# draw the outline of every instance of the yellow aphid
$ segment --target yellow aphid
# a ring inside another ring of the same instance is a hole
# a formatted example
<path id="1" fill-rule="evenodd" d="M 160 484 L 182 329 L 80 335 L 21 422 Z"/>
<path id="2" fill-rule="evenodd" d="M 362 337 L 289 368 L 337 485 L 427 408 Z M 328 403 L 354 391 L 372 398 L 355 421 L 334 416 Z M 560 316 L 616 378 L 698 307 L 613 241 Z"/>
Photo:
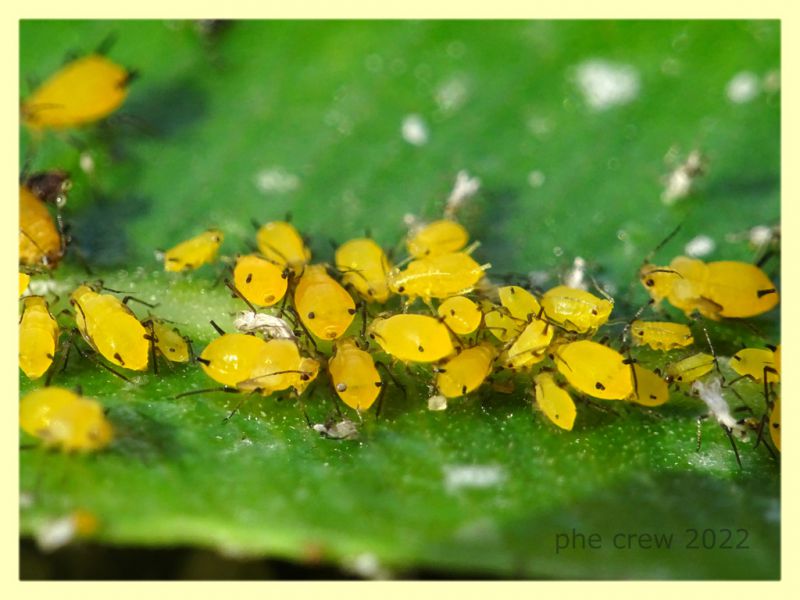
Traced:
<path id="1" fill-rule="evenodd" d="M 424 315 L 410 314 L 397 314 L 387 318 L 376 318 L 369 324 L 368 331 L 371 339 L 375 339 L 384 351 L 394 357 L 403 361 L 425 363 L 434 362 L 442 359 L 453 353 L 454 349 L 448 328 L 436 318 Z"/>
<path id="2" fill-rule="evenodd" d="M 446 300 L 439 305 L 437 312 L 447 326 L 457 335 L 467 335 L 477 330 L 483 318 L 483 314 L 477 304 L 465 296 L 454 296 Z"/>
<path id="3" fill-rule="evenodd" d="M 19 272 L 19 295 L 20 297 L 24 294 L 27 289 L 30 282 L 31 277 L 27 273 Z"/>
<path id="4" fill-rule="evenodd" d="M 414 298 L 420 297 L 426 300 L 433 298 L 445 298 L 466 293 L 472 290 L 477 282 L 484 276 L 485 269 L 491 265 L 479 265 L 469 254 L 462 252 L 441 254 L 422 259 L 415 260 L 409 263 L 405 270 L 394 269 L 390 273 L 388 278 L 390 290 L 394 293 Z"/>
<path id="5" fill-rule="evenodd" d="M 21 110 L 23 122 L 32 129 L 58 129 L 75 127 L 92 123 L 106 117 L 118 109 L 128 95 L 128 84 L 131 79 L 131 72 L 98 54 L 92 54 L 73 61 L 66 65 L 47 80 L 23 102 Z"/>
<path id="6" fill-rule="evenodd" d="M 103 407 L 96 401 L 82 397 L 68 390 L 55 387 L 45 387 L 28 393 L 20 402 L 20 426 L 25 432 L 42 440 L 46 446 L 55 448 L 66 452 L 75 451 L 90 451 L 102 449 L 113 440 L 113 428 L 104 415 Z"/>
<path id="7" fill-rule="evenodd" d="M 363 411 L 369 409 L 379 396 L 382 386 L 382 382 L 372 357 L 369 353 L 359 348 L 352 338 L 336 341 L 334 355 L 329 361 L 328 368 L 335 391 L 341 400 L 348 406 L 358 411 Z"/>
<path id="8" fill-rule="evenodd" d="M 666 351 L 691 345 L 694 341 L 691 331 L 687 325 L 673 322 L 652 322 L 636 320 L 629 325 L 635 345 L 647 345 L 656 350 Z"/>
<path id="9" fill-rule="evenodd" d="M 46 300 L 40 296 L 28 296 L 23 301 L 23 311 L 19 326 L 19 364 L 21 369 L 29 379 L 36 379 L 42 376 L 51 366 L 54 358 L 59 336 L 59 328 L 57 322 L 50 312 Z"/>
<path id="10" fill-rule="evenodd" d="M 464 248 L 467 244 L 469 237 L 467 230 L 456 221 L 442 219 L 415 228 L 410 232 L 406 243 L 409 254 L 415 258 L 421 258 L 456 252 Z"/>
<path id="11" fill-rule="evenodd" d="M 142 371 L 147 369 L 150 343 L 148 333 L 129 308 L 114 296 L 96 292 L 87 285 L 81 285 L 71 295 L 70 302 L 75 309 L 75 317 L 77 328 L 89 345 L 110 362 L 127 369 Z"/>
<path id="12" fill-rule="evenodd" d="M 526 325 L 526 321 L 520 320 L 513 317 L 510 313 L 508 309 L 503 306 L 496 306 L 487 301 L 482 301 L 482 309 L 484 313 L 484 325 L 497 339 L 503 342 L 509 342 L 515 339 L 522 331 Z"/>
<path id="13" fill-rule="evenodd" d="M 225 236 L 219 229 L 210 229 L 198 235 L 177 245 L 164 253 L 164 262 L 165 270 L 169 272 L 177 272 L 196 269 L 203 265 L 214 261 Z"/>
<path id="14" fill-rule="evenodd" d="M 608 320 L 613 308 L 613 302 L 597 297 L 586 291 L 561 285 L 548 290 L 542 297 L 541 304 L 549 320 L 572 332 L 583 333 L 594 331 Z"/>
<path id="15" fill-rule="evenodd" d="M 778 304 L 779 295 L 775 286 L 761 269 L 753 264 L 733 261 L 722 261 L 705 263 L 697 259 L 680 256 L 672 260 L 668 268 L 645 264 L 640 271 L 640 280 L 656 303 L 666 298 L 669 303 L 690 315 L 695 311 L 710 319 L 718 320 L 722 317 L 741 318 L 756 316 L 768 311 Z"/>
<path id="16" fill-rule="evenodd" d="M 45 203 L 37 197 L 26 186 L 20 185 L 19 224 L 19 264 L 30 267 L 42 266 L 50 269 L 55 268 L 63 257 L 65 249 L 65 242 L 60 233 L 52 216 Z"/>
<path id="17" fill-rule="evenodd" d="M 244 392 L 256 392 L 266 396 L 278 391 L 293 388 L 300 394 L 317 375 L 319 370 L 319 362 L 313 359 L 302 357 L 297 346 L 294 341 L 283 339 L 272 339 L 265 342 L 259 356 L 258 360 L 246 379 L 239 381 L 236 385 L 237 389 Z"/>
<path id="18" fill-rule="evenodd" d="M 635 373 L 634 378 L 634 389 L 632 394 L 629 399 L 635 403 L 650 407 L 658 406 L 667 402 L 669 398 L 669 390 L 667 382 L 655 372 L 642 366 L 635 362 L 632 366 Z"/>
<path id="19" fill-rule="evenodd" d="M 714 356 L 704 353 L 697 353 L 667 366 L 666 371 L 666 378 L 668 382 L 691 383 L 709 373 L 714 367 Z"/>
<path id="20" fill-rule="evenodd" d="M 738 375 L 748 377 L 757 382 L 763 382 L 766 376 L 767 382 L 776 382 L 780 380 L 780 366 L 778 349 L 774 350 L 769 349 L 751 348 L 746 348 L 741 350 L 731 357 L 730 366 Z M 778 360 L 776 360 L 776 351 L 778 354 Z"/>
<path id="21" fill-rule="evenodd" d="M 777 450 L 781 452 L 781 433 L 780 429 L 781 423 L 781 405 L 780 396 L 776 400 L 770 413 L 769 422 L 769 429 L 771 438 Z"/>
<path id="22" fill-rule="evenodd" d="M 569 393 L 557 384 L 551 373 L 541 372 L 534 378 L 536 403 L 549 420 L 562 429 L 572 431 L 577 413 L 575 404 Z"/>
<path id="23" fill-rule="evenodd" d="M 503 355 L 502 360 L 505 367 L 511 369 L 522 369 L 542 361 L 546 355 L 546 351 L 552 340 L 554 333 L 553 328 L 547 321 L 534 319 L 523 330 Z"/>
<path id="24" fill-rule="evenodd" d="M 295 274 L 301 273 L 304 266 L 311 261 L 311 252 L 294 226 L 287 222 L 276 221 L 264 224 L 257 232 L 256 240 L 259 251 L 264 257 L 283 267 L 290 267 Z"/>
<path id="25" fill-rule="evenodd" d="M 206 346 L 198 358 L 204 372 L 215 381 L 229 387 L 235 387 L 241 382 L 249 379 L 255 368 L 259 365 L 266 348 L 266 341 L 259 337 L 237 333 L 223 335 L 215 339 Z"/>
<path id="26" fill-rule="evenodd" d="M 374 240 L 367 238 L 361 238 L 348 241 L 337 248 L 335 254 L 335 265 L 337 270 L 342 273 L 343 284 L 352 286 L 360 296 L 370 302 L 386 303 L 390 295 L 387 280 L 387 276 L 391 268 L 388 258 L 383 250 Z"/>
<path id="27" fill-rule="evenodd" d="M 288 285 L 288 275 L 283 268 L 272 262 L 256 255 L 244 255 L 237 259 L 233 272 L 235 287 L 247 301 L 256 306 L 271 306 L 282 300 L 286 293 Z"/>
<path id="28" fill-rule="evenodd" d="M 337 339 L 343 335 L 353 321 L 356 312 L 354 300 L 347 291 L 334 279 L 328 275 L 324 266 L 320 265 L 313 265 L 305 269 L 295 289 L 294 298 L 294 305 L 305 327 L 314 335 L 319 338 L 329 340 Z"/>
<path id="29" fill-rule="evenodd" d="M 558 346 L 555 351 L 555 362 L 560 373 L 579 391 L 595 398 L 611 400 L 622 400 L 627 398 L 633 393 L 633 386 L 630 365 L 623 355 L 609 347 L 589 340 L 581 340 Z"/>
<path id="30" fill-rule="evenodd" d="M 496 349 L 490 344 L 481 344 L 473 347 L 467 348 L 443 362 L 441 366 L 437 369 L 436 384 L 437 389 L 447 398 L 456 398 L 470 393 L 478 388 L 492 372 L 492 365 L 497 353 Z"/>
<path id="31" fill-rule="evenodd" d="M 191 353 L 187 339 L 175 328 L 158 319 L 150 319 L 142 324 L 148 326 L 152 325 L 155 346 L 159 353 L 168 361 L 178 363 L 185 363 L 189 361 Z"/>
<path id="32" fill-rule="evenodd" d="M 541 306 L 535 297 L 527 290 L 518 286 L 506 286 L 499 288 L 498 292 L 501 303 L 515 319 L 524 322 L 528 322 L 539 315 L 541 310 Z"/>

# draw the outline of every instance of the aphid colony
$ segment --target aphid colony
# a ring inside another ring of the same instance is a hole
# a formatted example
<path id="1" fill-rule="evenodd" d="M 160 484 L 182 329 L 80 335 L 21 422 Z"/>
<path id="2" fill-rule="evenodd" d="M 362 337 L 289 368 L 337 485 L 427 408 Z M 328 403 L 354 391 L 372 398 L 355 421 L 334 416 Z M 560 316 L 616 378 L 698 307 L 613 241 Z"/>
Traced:
<path id="1" fill-rule="evenodd" d="M 27 293 L 32 277 L 51 272 L 63 260 L 69 240 L 58 213 L 70 184 L 65 173 L 53 171 L 23 177 L 20 186 L 20 368 L 30 380 L 45 378 L 45 386 L 22 398 L 20 427 L 46 444 L 66 451 L 101 449 L 113 439 L 113 430 L 98 402 L 48 384 L 66 366 L 72 350 L 127 381 L 126 372 L 156 371 L 159 358 L 170 363 L 195 363 L 220 387 L 188 391 L 180 396 L 218 391 L 248 395 L 292 394 L 304 405 L 314 397 L 313 386 L 326 378 L 338 398 L 360 416 L 377 403 L 379 408 L 389 382 L 402 389 L 393 372 L 399 362 L 428 382 L 432 398 L 456 399 L 489 387 L 499 391 L 521 385 L 546 418 L 561 429 L 572 430 L 578 414 L 575 397 L 658 406 L 670 400 L 670 386 L 689 386 L 732 440 L 755 428 L 760 443 L 767 428 L 774 446 L 780 450 L 780 346 L 744 349 L 733 356 L 729 367 L 741 377 L 725 383 L 707 333 L 710 354 L 690 350 L 696 344 L 688 323 L 642 319 L 643 310 L 664 300 L 686 314 L 716 320 L 762 315 L 779 304 L 778 290 L 759 266 L 735 261 L 710 262 L 679 256 L 663 267 L 645 261 L 638 276 L 653 300 L 629 320 L 610 321 L 615 301 L 597 286 L 597 294 L 563 285 L 535 291 L 514 285 L 495 285 L 487 275 L 492 265 L 474 259 L 476 247 L 451 206 L 442 219 L 412 225 L 404 241 L 408 257 L 394 264 L 378 243 L 367 237 L 349 240 L 335 248 L 333 264 L 314 264 L 307 242 L 288 220 L 259 225 L 255 238 L 257 252 L 235 256 L 222 278 L 245 308 L 235 320 L 236 332 L 225 332 L 212 322 L 219 335 L 195 356 L 191 342 L 171 324 L 151 315 L 141 320 L 128 306 L 131 296 L 120 298 L 100 283 L 83 283 L 70 293 L 69 326 L 52 315 L 47 298 Z M 72 127 L 101 119 L 115 111 L 125 99 L 131 74 L 97 53 L 71 62 L 34 92 L 22 105 L 22 120 L 32 130 Z M 216 262 L 224 237 L 222 230 L 210 229 L 163 252 L 163 270 L 177 274 Z M 765 408 L 760 418 L 735 419 L 722 393 L 743 378 L 763 385 Z M 658 352 L 675 352 L 664 373 L 650 369 L 632 355 L 632 347 L 645 345 Z M 620 336 L 613 335 L 613 325 L 625 324 Z"/>

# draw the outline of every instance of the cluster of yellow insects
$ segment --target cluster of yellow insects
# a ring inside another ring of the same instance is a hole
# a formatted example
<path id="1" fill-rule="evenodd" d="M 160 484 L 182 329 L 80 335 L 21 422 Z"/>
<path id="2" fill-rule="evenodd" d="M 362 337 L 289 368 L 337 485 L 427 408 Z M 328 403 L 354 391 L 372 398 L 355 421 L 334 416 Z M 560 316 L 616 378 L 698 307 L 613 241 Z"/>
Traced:
<path id="1" fill-rule="evenodd" d="M 159 356 L 173 363 L 195 363 L 220 387 L 189 391 L 179 396 L 216 391 L 267 396 L 284 391 L 304 399 L 322 371 L 338 398 L 360 417 L 374 405 L 377 414 L 388 383 L 395 380 L 391 363 L 404 363 L 410 370 L 427 363 L 431 379 L 429 407 L 445 407 L 448 400 L 471 394 L 485 384 L 500 393 L 521 382 L 530 392 L 531 402 L 557 427 L 571 431 L 577 414 L 574 396 L 655 407 L 668 402 L 671 385 L 695 394 L 726 432 L 739 459 L 734 438 L 757 430 L 759 443 L 780 450 L 780 346 L 741 349 L 728 362 L 738 379 L 726 382 L 706 331 L 709 353 L 690 351 L 695 342 L 688 323 L 641 318 L 665 300 L 692 321 L 695 314 L 710 320 L 745 319 L 775 309 L 780 297 L 774 284 L 758 265 L 733 261 L 706 262 L 681 255 L 662 267 L 645 260 L 638 277 L 652 299 L 631 317 L 615 322 L 624 326 L 617 336 L 602 335 L 613 325 L 614 300 L 597 285 L 597 294 L 562 284 L 542 291 L 492 283 L 486 273 L 490 266 L 475 260 L 467 231 L 451 211 L 443 218 L 411 226 L 405 239 L 406 258 L 394 263 L 380 245 L 368 237 L 349 240 L 336 248 L 333 264 L 314 264 L 306 240 L 288 220 L 263 223 L 256 233 L 257 252 L 234 257 L 226 268 L 225 284 L 244 306 L 235 322 L 236 332 L 227 333 L 211 322 L 220 335 L 195 356 L 191 341 L 172 324 L 151 315 L 141 320 L 127 305 L 133 298 L 88 282 L 70 293 L 70 334 L 62 341 L 62 326 L 50 311 L 47 298 L 26 292 L 32 276 L 49 276 L 64 256 L 68 241 L 52 208 L 62 206 L 70 181 L 64 172 L 52 171 L 23 177 L 20 187 L 20 368 L 29 379 L 45 378 L 45 385 L 21 399 L 21 429 L 64 451 L 100 449 L 113 440 L 113 430 L 98 402 L 48 384 L 65 367 L 71 349 L 125 379 L 124 371 L 156 370 Z M 33 129 L 77 127 L 108 116 L 124 101 L 131 73 L 100 55 L 89 55 L 64 67 L 22 103 L 23 121 Z M 180 274 L 216 262 L 225 234 L 212 228 L 163 252 L 164 270 Z M 743 377 L 763 385 L 763 413 L 737 420 L 722 394 Z M 684 357 L 668 363 L 665 372 L 652 370 L 631 355 L 631 348 L 645 345 L 658 352 L 676 352 Z M 346 428 L 316 428 L 330 437 L 347 437 Z"/>

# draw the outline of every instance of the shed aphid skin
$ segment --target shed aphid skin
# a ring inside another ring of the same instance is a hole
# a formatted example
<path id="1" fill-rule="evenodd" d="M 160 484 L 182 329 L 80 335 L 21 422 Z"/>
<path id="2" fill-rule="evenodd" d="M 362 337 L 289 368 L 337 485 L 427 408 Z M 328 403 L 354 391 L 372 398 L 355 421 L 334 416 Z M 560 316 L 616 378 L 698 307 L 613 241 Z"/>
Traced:
<path id="1" fill-rule="evenodd" d="M 659 406 L 666 403 L 669 399 L 669 389 L 667 381 L 657 373 L 647 368 L 642 366 L 638 362 L 631 365 L 633 371 L 634 389 L 629 399 L 632 402 L 645 406 L 652 407 Z"/>
<path id="2" fill-rule="evenodd" d="M 29 285 L 31 278 L 29 274 L 23 272 L 19 272 L 19 297 L 21 297 L 26 291 Z"/>
<path id="3" fill-rule="evenodd" d="M 746 318 L 760 315 L 774 308 L 779 303 L 779 294 L 774 284 L 760 268 L 750 263 L 731 261 L 721 261 L 705 263 L 698 259 L 679 256 L 672 260 L 668 268 L 646 264 L 640 269 L 639 279 L 657 304 L 664 299 L 689 316 L 696 311 L 704 317 L 714 320 L 722 318 Z"/>
<path id="4" fill-rule="evenodd" d="M 85 284 L 80 286 L 71 294 L 70 303 L 75 309 L 75 319 L 78 330 L 89 345 L 108 361 L 118 366 L 135 371 L 143 371 L 147 369 L 151 338 L 146 329 L 124 302 L 112 295 L 100 293 Z"/>
<path id="5" fill-rule="evenodd" d="M 506 307 L 493 305 L 491 302 L 483 301 L 481 305 L 484 315 L 484 326 L 494 337 L 503 342 L 512 342 L 522 331 L 526 326 L 526 321 L 513 317 L 510 312 Z"/>
<path id="6" fill-rule="evenodd" d="M 466 229 L 456 221 L 448 219 L 444 219 L 413 227 L 409 233 L 406 242 L 406 246 L 410 256 L 417 259 L 453 253 L 457 252 L 465 248 L 469 240 L 469 235 Z"/>
<path id="7" fill-rule="evenodd" d="M 731 357 L 729 364 L 732 369 L 740 376 L 749 378 L 756 382 L 760 383 L 766 381 L 770 383 L 780 381 L 780 355 L 779 346 L 772 349 L 768 348 L 746 348 L 739 351 Z"/>
<path id="8" fill-rule="evenodd" d="M 649 345 L 653 350 L 667 351 L 690 346 L 695 342 L 690 329 L 687 325 L 679 323 L 663 321 L 648 321 L 634 320 L 630 325 L 630 331 L 635 345 Z"/>
<path id="9" fill-rule="evenodd" d="M 547 350 L 554 336 L 554 328 L 545 320 L 533 319 L 513 341 L 501 356 L 501 364 L 505 367 L 511 369 L 525 369 L 545 359 Z"/>
<path id="10" fill-rule="evenodd" d="M 409 263 L 405 270 L 393 269 L 388 276 L 389 288 L 393 293 L 414 298 L 419 297 L 426 301 L 432 298 L 442 299 L 470 292 L 483 277 L 490 264 L 479 265 L 470 255 L 464 252 L 456 252 L 447 254 L 439 254 L 428 258 L 415 260 Z"/>
<path id="11" fill-rule="evenodd" d="M 382 390 L 383 384 L 372 356 L 367 352 L 359 348 L 353 338 L 344 338 L 336 342 L 334 348 L 334 356 L 328 361 L 328 368 L 334 389 L 341 400 L 348 406 L 359 412 L 368 410 L 378 398 Z"/>
<path id="12" fill-rule="evenodd" d="M 251 311 L 240 311 L 234 320 L 234 327 L 241 333 L 259 333 L 269 339 L 284 339 L 295 340 L 296 336 L 294 331 L 290 325 L 285 319 L 268 314 Z"/>
<path id="13" fill-rule="evenodd" d="M 48 79 L 23 102 L 21 108 L 22 121 L 29 128 L 35 130 L 72 128 L 90 124 L 105 118 L 117 110 L 127 97 L 129 84 L 135 74 L 100 54 L 90 54 L 67 64 Z"/>
<path id="14" fill-rule="evenodd" d="M 28 267 L 43 267 L 49 269 L 55 268 L 64 256 L 66 248 L 66 238 L 57 222 L 52 216 L 44 201 L 39 198 L 26 185 L 20 185 L 19 224 L 19 264 Z"/>
<path id="15" fill-rule="evenodd" d="M 387 276 L 391 269 L 391 266 L 385 252 L 374 240 L 367 238 L 358 238 L 346 242 L 337 248 L 335 252 L 335 267 L 342 275 L 342 281 L 346 286 L 350 286 L 364 299 L 369 302 L 385 303 L 390 296 L 387 280 Z"/>
<path id="16" fill-rule="evenodd" d="M 541 299 L 541 305 L 548 319 L 569 331 L 580 333 L 587 333 L 595 331 L 602 325 L 606 323 L 613 309 L 613 302 L 607 299 L 599 298 L 584 290 L 571 288 L 561 285 L 546 291 Z"/>
<path id="17" fill-rule="evenodd" d="M 737 462 L 741 469 L 742 465 L 738 450 L 735 443 L 734 436 L 744 440 L 746 436 L 746 429 L 743 423 L 732 416 L 729 405 L 722 394 L 722 381 L 720 377 L 716 377 L 707 382 L 701 381 L 695 381 L 692 385 L 692 392 L 698 396 L 706 405 L 709 411 L 709 415 L 713 417 L 727 434 L 735 453 Z M 700 446 L 699 425 L 698 419 L 698 451 Z"/>
<path id="18" fill-rule="evenodd" d="M 467 335 L 472 333 L 477 330 L 481 323 L 483 318 L 483 314 L 477 304 L 465 296 L 454 296 L 447 299 L 438 306 L 437 313 L 452 332 L 458 335 Z"/>
<path id="19" fill-rule="evenodd" d="M 23 310 L 19 325 L 19 367 L 29 379 L 34 380 L 39 378 L 46 373 L 53 363 L 60 333 L 57 322 L 50 312 L 46 300 L 40 296 L 28 296 L 23 301 Z"/>
<path id="20" fill-rule="evenodd" d="M 568 431 L 572 431 L 577 413 L 574 401 L 567 391 L 558 385 L 551 373 L 544 371 L 535 376 L 534 380 L 536 404 L 550 421 L 560 428 Z"/>
<path id="21" fill-rule="evenodd" d="M 306 268 L 299 280 L 294 291 L 294 306 L 304 326 L 316 337 L 326 340 L 332 340 L 342 337 L 353 321 L 356 311 L 355 303 L 350 295 L 336 280 L 329 276 L 324 266 L 320 265 L 314 265 Z"/>
<path id="22" fill-rule="evenodd" d="M 478 389 L 491 374 L 494 360 L 497 355 L 497 350 L 492 344 L 483 343 L 478 345 L 464 349 L 457 354 L 443 361 L 436 369 L 436 388 L 447 398 L 457 398 L 468 394 Z"/>
<path id="23" fill-rule="evenodd" d="M 286 267 L 282 267 L 273 262 L 255 255 L 245 255 L 237 258 L 233 271 L 234 284 L 239 293 L 254 306 L 273 306 L 284 298 L 288 287 L 288 272 Z"/>
<path id="24" fill-rule="evenodd" d="M 84 452 L 100 450 L 110 444 L 114 437 L 113 428 L 105 416 L 103 408 L 98 402 L 78 395 L 71 391 L 56 387 L 44 387 L 28 393 L 20 402 L 20 427 L 27 433 L 42 440 L 44 446 L 67 452 Z"/>
<path id="25" fill-rule="evenodd" d="M 196 269 L 205 264 L 215 260 L 220 247 L 224 240 L 224 233 L 217 229 L 210 229 L 198 235 L 177 245 L 164 253 L 164 267 L 166 272 L 178 272 Z"/>
<path id="26" fill-rule="evenodd" d="M 633 385 L 630 361 L 617 351 L 599 343 L 588 340 L 582 340 L 557 346 L 553 352 L 553 357 L 558 370 L 575 389 L 594 398 L 610 400 L 622 400 L 628 398 L 633 392 Z"/>
<path id="27" fill-rule="evenodd" d="M 386 318 L 378 317 L 371 322 L 367 330 L 369 337 L 377 341 L 381 348 L 388 354 L 402 361 L 418 363 L 428 363 L 438 361 L 454 353 L 454 346 L 448 329 L 439 319 L 425 315 L 411 314 L 397 314 Z"/>
<path id="28" fill-rule="evenodd" d="M 669 383 L 692 383 L 709 373 L 714 369 L 715 360 L 712 355 L 704 353 L 697 353 L 678 361 L 670 364 L 666 367 L 666 381 Z"/>
<path id="29" fill-rule="evenodd" d="M 297 275 L 303 272 L 303 268 L 311 261 L 311 252 L 302 237 L 293 225 L 284 221 L 276 221 L 266 223 L 258 229 L 256 236 L 256 242 L 260 253 L 267 259 L 283 267 L 288 267 Z"/>

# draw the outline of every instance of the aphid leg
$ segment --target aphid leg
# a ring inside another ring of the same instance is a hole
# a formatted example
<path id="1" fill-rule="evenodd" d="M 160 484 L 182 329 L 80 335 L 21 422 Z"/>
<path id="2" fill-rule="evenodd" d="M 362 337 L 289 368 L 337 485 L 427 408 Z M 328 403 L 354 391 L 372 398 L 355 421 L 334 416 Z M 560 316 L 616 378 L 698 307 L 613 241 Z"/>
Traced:
<path id="1" fill-rule="evenodd" d="M 257 310 L 251 302 L 247 300 L 230 280 L 226 278 L 224 281 L 225 286 L 231 290 L 233 297 L 237 297 L 243 301 L 244 301 L 253 313 L 257 313 Z"/>
<path id="2" fill-rule="evenodd" d="M 218 335 L 222 336 L 226 335 L 226 332 L 217 324 L 216 324 L 214 320 L 210 320 L 209 322 L 218 334 Z"/>
<path id="3" fill-rule="evenodd" d="M 82 358 L 90 360 L 94 362 L 100 367 L 105 369 L 117 377 L 129 383 L 133 382 L 127 377 L 104 363 L 98 358 L 91 354 L 85 354 L 75 343 L 74 347 L 76 351 Z"/>
<path id="4" fill-rule="evenodd" d="M 733 436 L 731 428 L 724 425 L 720 425 L 725 432 L 730 442 L 736 458 L 739 468 L 741 469 L 743 468 L 739 452 Z"/>
<path id="5" fill-rule="evenodd" d="M 231 419 L 239 410 L 246 399 L 246 395 L 242 394 L 242 398 L 238 401 L 230 413 L 223 419 L 223 423 L 228 423 Z M 226 392 L 229 390 L 225 390 Z"/>
<path id="6" fill-rule="evenodd" d="M 150 334 L 144 337 L 150 342 L 150 352 L 152 363 L 153 374 L 158 376 L 158 371 L 156 349 L 156 344 L 157 338 L 154 329 L 154 324 L 152 318 L 143 323 L 149 330 Z"/>
<path id="7" fill-rule="evenodd" d="M 302 329 L 305 334 L 306 338 L 312 345 L 315 353 L 319 353 L 319 349 L 313 336 L 303 323 L 295 309 L 290 307 L 286 310 L 289 312 L 295 317 L 296 324 Z"/>
<path id="8" fill-rule="evenodd" d="M 154 308 L 159 305 L 149 303 L 141 300 L 131 295 L 126 295 L 128 296 L 123 297 L 122 302 L 123 304 L 127 305 L 129 301 L 134 301 L 150 308 Z"/>
<path id="9" fill-rule="evenodd" d="M 207 393 L 222 392 L 229 393 L 241 393 L 238 389 L 226 386 L 221 386 L 221 387 L 198 389 L 200 390 L 193 390 L 181 393 L 176 395 L 171 398 L 174 399 L 178 399 L 187 396 L 200 394 Z"/>
<path id="10" fill-rule="evenodd" d="M 363 301 L 360 302 L 360 307 L 362 311 L 362 321 L 360 333 L 360 337 L 364 344 L 364 350 L 367 350 L 369 347 L 369 342 L 366 335 L 368 313 L 367 308 L 367 303 Z"/>
<path id="11" fill-rule="evenodd" d="M 631 319 L 626 324 L 621 333 L 621 340 L 623 344 L 626 344 L 627 342 L 628 335 L 633 322 L 637 320 L 646 309 L 654 304 L 654 300 L 651 298 L 648 302 L 638 309 Z"/>

